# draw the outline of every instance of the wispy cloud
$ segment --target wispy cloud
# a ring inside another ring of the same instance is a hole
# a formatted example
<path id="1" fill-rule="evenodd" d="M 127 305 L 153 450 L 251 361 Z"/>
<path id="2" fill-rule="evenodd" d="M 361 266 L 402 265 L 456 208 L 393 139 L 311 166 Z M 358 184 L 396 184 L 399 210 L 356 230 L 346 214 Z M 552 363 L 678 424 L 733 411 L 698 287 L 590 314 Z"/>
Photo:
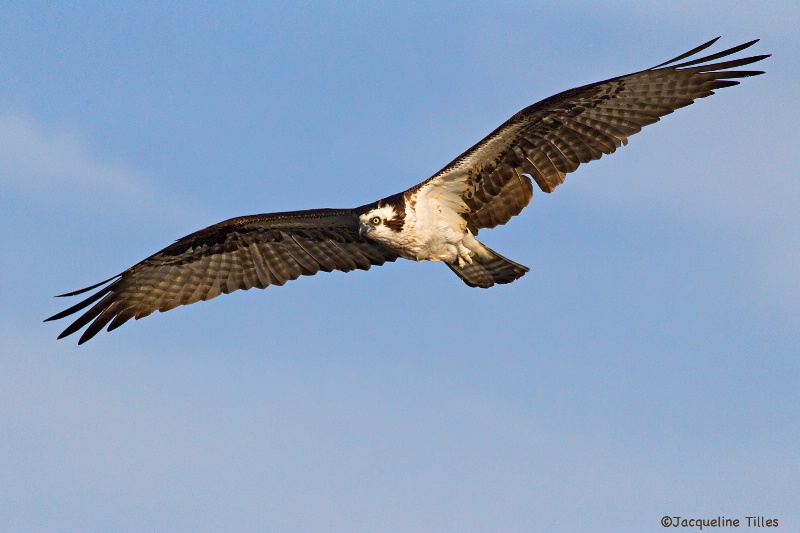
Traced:
<path id="1" fill-rule="evenodd" d="M 7 195 L 21 195 L 33 198 L 39 203 L 49 206 L 90 208 L 102 211 L 113 211 L 128 214 L 175 217 L 187 214 L 187 207 L 167 202 L 152 181 L 142 174 L 121 164 L 105 160 L 94 152 L 90 144 L 80 132 L 64 127 L 48 125 L 22 111 L 0 112 L 0 188 Z"/>

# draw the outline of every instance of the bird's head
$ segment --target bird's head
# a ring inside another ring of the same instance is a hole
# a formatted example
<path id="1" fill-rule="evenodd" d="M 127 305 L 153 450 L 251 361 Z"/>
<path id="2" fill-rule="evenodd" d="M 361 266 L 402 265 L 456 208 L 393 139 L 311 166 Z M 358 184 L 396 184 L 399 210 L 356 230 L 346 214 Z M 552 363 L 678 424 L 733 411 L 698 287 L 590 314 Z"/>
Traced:
<path id="1" fill-rule="evenodd" d="M 394 209 L 391 205 L 384 205 L 375 208 L 359 216 L 359 234 L 378 241 L 392 241 L 398 230 L 392 222 L 396 222 L 396 213 Z"/>

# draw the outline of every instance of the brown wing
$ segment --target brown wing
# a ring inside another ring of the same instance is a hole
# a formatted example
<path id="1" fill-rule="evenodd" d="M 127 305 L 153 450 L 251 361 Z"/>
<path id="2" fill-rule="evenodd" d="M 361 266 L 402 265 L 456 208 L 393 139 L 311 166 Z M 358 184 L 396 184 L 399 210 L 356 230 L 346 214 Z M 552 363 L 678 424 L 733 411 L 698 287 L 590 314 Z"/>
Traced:
<path id="1" fill-rule="evenodd" d="M 59 339 L 69 335 L 90 324 L 79 340 L 80 344 L 90 339 L 106 326 L 110 332 L 132 318 L 140 319 L 156 311 L 167 311 L 181 305 L 187 305 L 241 289 L 264 288 L 270 285 L 281 285 L 302 275 L 312 275 L 320 271 L 368 269 L 373 265 L 381 265 L 398 257 L 389 247 L 361 238 L 358 233 L 358 219 L 354 210 L 316 210 L 259 215 L 230 219 L 187 236 L 114 277 L 93 286 L 60 296 L 74 296 L 112 282 L 85 300 L 47 320 L 58 320 L 95 304 L 60 334 Z"/>
<path id="2" fill-rule="evenodd" d="M 682 63 L 678 62 L 711 46 L 717 38 L 673 59 L 650 69 L 565 91 L 526 108 L 516 114 L 480 142 L 458 157 L 439 172 L 411 190 L 427 187 L 440 190 L 439 197 L 451 195 L 450 201 L 468 222 L 468 227 L 476 235 L 479 228 L 491 228 L 504 223 L 517 214 L 529 203 L 533 193 L 531 177 L 542 191 L 549 193 L 564 181 L 566 174 L 575 170 L 580 165 L 614 152 L 618 147 L 627 143 L 628 137 L 677 109 L 691 104 L 695 99 L 709 96 L 717 89 L 739 84 L 732 79 L 762 74 L 762 71 L 730 70 L 759 61 L 770 56 L 762 55 L 714 63 L 708 63 L 751 47 L 757 40 L 705 57 Z"/>

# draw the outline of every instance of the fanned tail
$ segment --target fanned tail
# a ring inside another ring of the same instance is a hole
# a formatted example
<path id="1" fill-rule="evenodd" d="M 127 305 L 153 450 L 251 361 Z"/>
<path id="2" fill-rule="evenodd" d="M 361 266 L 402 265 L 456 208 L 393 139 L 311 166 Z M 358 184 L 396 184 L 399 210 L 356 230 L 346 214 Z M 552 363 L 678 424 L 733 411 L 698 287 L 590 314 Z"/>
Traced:
<path id="1" fill-rule="evenodd" d="M 517 280 L 531 269 L 508 259 L 484 246 L 484 250 L 491 255 L 486 258 L 481 258 L 477 253 L 473 257 L 473 262 L 466 264 L 462 267 L 447 263 L 448 267 L 470 287 L 489 288 L 496 284 L 506 284 Z"/>

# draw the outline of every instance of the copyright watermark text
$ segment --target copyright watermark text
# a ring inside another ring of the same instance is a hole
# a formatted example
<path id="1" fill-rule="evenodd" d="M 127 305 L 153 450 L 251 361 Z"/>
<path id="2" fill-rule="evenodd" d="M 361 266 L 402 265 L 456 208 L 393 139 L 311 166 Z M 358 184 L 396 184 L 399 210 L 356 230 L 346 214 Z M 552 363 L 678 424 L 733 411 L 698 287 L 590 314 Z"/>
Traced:
<path id="1" fill-rule="evenodd" d="M 672 527 L 677 528 L 695 528 L 702 530 L 705 528 L 727 528 L 750 527 L 762 528 L 765 527 L 779 527 L 779 520 L 776 518 L 769 518 L 762 516 L 746 516 L 742 518 L 730 518 L 723 516 L 719 516 L 712 518 L 702 518 L 664 515 L 660 522 L 663 527 L 668 528 Z"/>

